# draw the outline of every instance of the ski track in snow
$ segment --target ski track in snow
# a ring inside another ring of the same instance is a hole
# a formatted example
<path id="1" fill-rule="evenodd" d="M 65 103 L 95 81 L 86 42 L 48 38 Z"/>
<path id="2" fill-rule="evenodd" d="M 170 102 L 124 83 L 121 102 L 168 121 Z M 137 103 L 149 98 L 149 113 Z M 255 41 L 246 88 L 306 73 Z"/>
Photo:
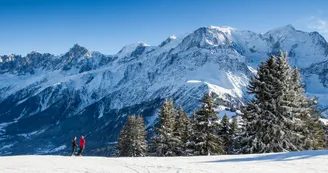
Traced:
<path id="1" fill-rule="evenodd" d="M 225 172 L 232 173 L 291 173 L 323 173 L 328 172 L 328 149 L 321 151 L 312 151 L 270 154 L 238 155 L 207 156 L 187 157 L 161 157 L 127 158 L 85 157 L 48 156 L 20 156 L 0 157 L 0 167 L 1 173 L 15 173 L 19 172 L 38 173 L 55 173 L 59 172 L 82 173 L 137 173 L 161 173 L 165 172 L 170 173 L 207 173 L 212 172 L 221 173 Z"/>

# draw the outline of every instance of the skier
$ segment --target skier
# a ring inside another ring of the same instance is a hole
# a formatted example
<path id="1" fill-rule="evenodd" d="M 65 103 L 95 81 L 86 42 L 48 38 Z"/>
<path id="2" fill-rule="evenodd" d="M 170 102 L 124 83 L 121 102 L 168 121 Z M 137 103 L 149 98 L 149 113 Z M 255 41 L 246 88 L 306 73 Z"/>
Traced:
<path id="1" fill-rule="evenodd" d="M 78 153 L 78 156 L 82 156 L 82 152 L 84 151 L 85 145 L 85 140 L 83 135 L 80 139 L 80 149 Z"/>
<path id="2" fill-rule="evenodd" d="M 71 156 L 73 156 L 76 148 L 77 147 L 77 143 L 76 142 L 77 137 L 75 136 L 72 140 L 72 152 Z"/>

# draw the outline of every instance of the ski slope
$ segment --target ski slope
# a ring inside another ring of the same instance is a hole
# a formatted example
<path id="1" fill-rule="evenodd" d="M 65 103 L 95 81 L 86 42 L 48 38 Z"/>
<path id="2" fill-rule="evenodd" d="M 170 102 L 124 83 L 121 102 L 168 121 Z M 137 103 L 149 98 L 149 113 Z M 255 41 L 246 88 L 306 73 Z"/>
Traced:
<path id="1" fill-rule="evenodd" d="M 328 173 L 328 150 L 324 151 L 312 151 L 270 154 L 244 155 L 201 156 L 197 157 L 156 157 L 134 158 L 117 158 L 95 157 L 78 157 L 56 156 L 18 156 L 0 157 L 0 167 L 1 173 L 21 173 L 25 172 L 30 173 L 65 173 L 63 172 L 75 173 L 133 173 L 137 172 L 142 173 L 190 173 L 206 173 L 210 172 L 221 173 L 225 172 L 230 173 L 305 173 Z"/>

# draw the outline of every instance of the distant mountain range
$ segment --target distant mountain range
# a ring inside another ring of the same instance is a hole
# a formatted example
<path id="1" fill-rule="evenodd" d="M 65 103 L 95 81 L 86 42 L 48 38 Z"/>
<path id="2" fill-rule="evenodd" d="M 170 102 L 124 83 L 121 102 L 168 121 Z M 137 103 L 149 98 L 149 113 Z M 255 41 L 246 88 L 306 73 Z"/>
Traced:
<path id="1" fill-rule="evenodd" d="M 115 55 L 105 55 L 98 52 L 91 51 L 79 45 L 75 45 L 66 53 L 62 55 L 54 55 L 47 53 L 32 52 L 24 57 L 17 55 L 0 56 L 0 155 L 23 154 L 61 154 L 68 153 L 70 149 L 70 140 L 75 135 L 86 135 L 87 154 L 94 154 L 97 148 L 105 147 L 116 141 L 119 132 L 128 114 L 142 114 L 145 118 L 148 129 L 154 124 L 159 106 L 165 98 L 173 97 L 177 105 L 181 105 L 189 113 L 198 108 L 201 96 L 207 91 L 211 91 L 223 112 L 233 115 L 236 108 L 241 105 L 249 98 L 246 92 L 246 86 L 251 76 L 255 74 L 257 66 L 269 56 L 277 53 L 281 50 L 288 52 L 290 63 L 301 70 L 308 95 L 312 97 L 318 96 L 322 111 L 328 108 L 328 42 L 317 32 L 310 33 L 297 30 L 290 25 L 283 27 L 271 30 L 264 34 L 227 27 L 202 27 L 188 35 L 181 37 L 172 36 L 166 39 L 158 46 L 151 46 L 144 43 L 138 43 L 126 46 Z"/>

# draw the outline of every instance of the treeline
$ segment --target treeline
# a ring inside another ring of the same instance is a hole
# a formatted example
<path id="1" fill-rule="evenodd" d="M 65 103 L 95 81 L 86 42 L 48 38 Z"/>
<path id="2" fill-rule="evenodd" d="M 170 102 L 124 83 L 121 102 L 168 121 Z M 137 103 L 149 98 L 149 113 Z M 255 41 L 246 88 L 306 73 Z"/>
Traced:
<path id="1" fill-rule="evenodd" d="M 120 134 L 117 147 L 117 156 L 132 156 L 130 157 L 150 155 L 157 156 L 185 156 L 198 155 L 221 154 L 234 153 L 233 148 L 238 131 L 238 122 L 235 116 L 231 121 L 228 116 L 225 114 L 220 122 L 216 112 L 213 109 L 213 100 L 209 94 L 205 94 L 202 100 L 202 105 L 200 109 L 195 112 L 192 116 L 189 116 L 184 112 L 182 107 L 176 108 L 172 99 L 165 100 L 160 110 L 158 119 L 159 121 L 155 130 L 155 136 L 151 139 L 149 148 L 145 137 L 146 133 L 144 129 L 144 122 L 141 116 L 130 115 L 127 120 Z"/>
<path id="2" fill-rule="evenodd" d="M 248 87 L 248 92 L 253 95 L 253 99 L 245 104 L 241 110 L 242 114 L 238 120 L 236 116 L 231 119 L 225 114 L 220 121 L 217 112 L 215 111 L 213 101 L 210 94 L 206 93 L 203 97 L 201 107 L 191 115 L 189 116 L 183 111 L 182 107 L 176 108 L 172 99 L 165 100 L 160 110 L 158 118 L 159 120 L 155 130 L 155 134 L 147 147 L 146 134 L 144 127 L 144 122 L 141 116 L 129 116 L 127 122 L 122 130 L 118 141 L 117 150 L 117 156 L 143 156 L 147 155 L 162 156 L 188 156 L 205 155 L 276 152 L 311 150 L 321 149 L 327 146 L 327 140 L 325 131 L 323 125 L 319 120 L 321 116 L 316 99 L 307 97 L 300 76 L 298 69 L 294 68 L 289 65 L 285 54 L 281 53 L 277 56 L 272 56 L 259 66 L 257 75 L 252 78 Z"/>

